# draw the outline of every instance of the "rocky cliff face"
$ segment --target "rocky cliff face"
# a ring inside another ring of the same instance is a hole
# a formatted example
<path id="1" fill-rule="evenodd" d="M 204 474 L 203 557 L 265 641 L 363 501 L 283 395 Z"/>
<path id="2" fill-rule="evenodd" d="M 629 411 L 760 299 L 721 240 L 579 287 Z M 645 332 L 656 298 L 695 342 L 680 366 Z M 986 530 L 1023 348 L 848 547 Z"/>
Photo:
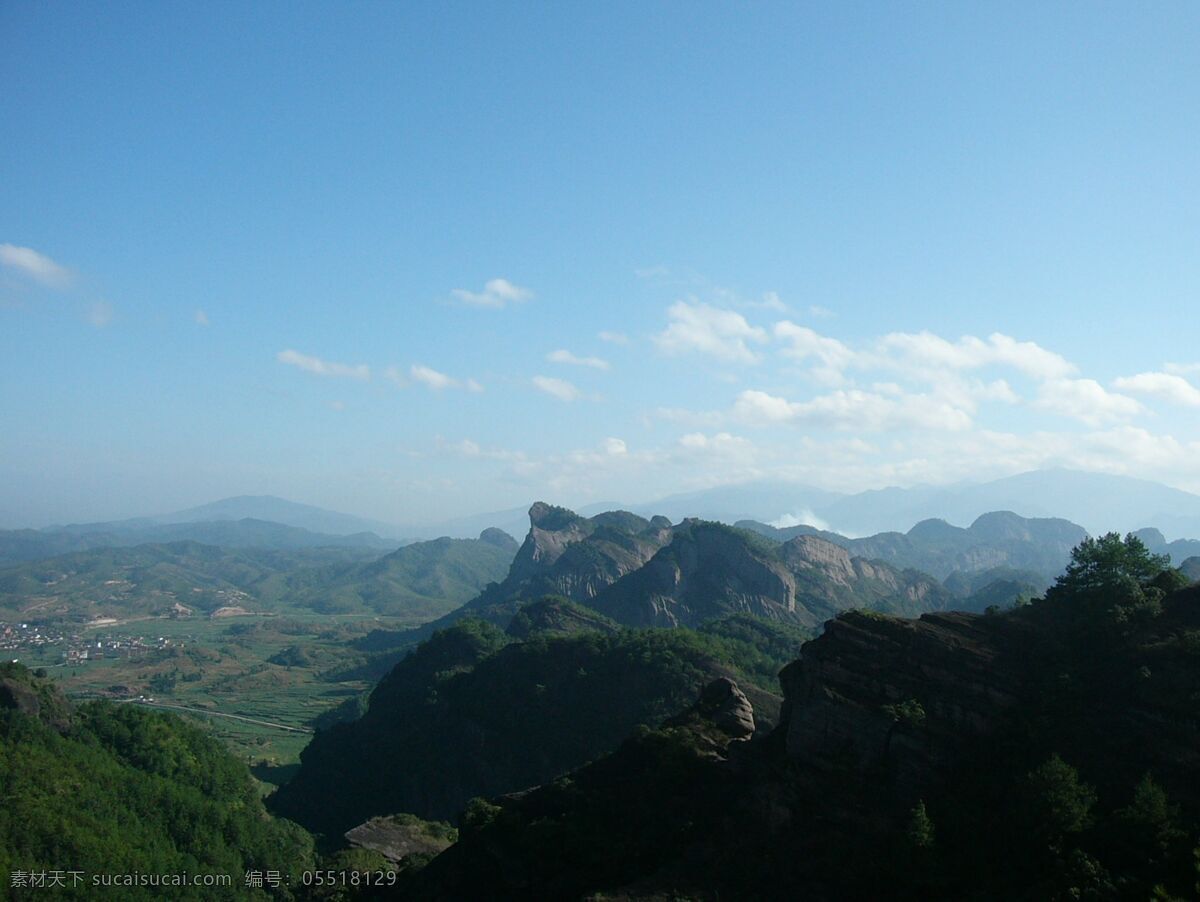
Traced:
<path id="1" fill-rule="evenodd" d="M 658 517 L 648 520 L 626 512 L 606 512 L 590 519 L 581 517 L 566 509 L 538 502 L 530 508 L 531 529 L 516 556 L 505 580 L 493 591 L 480 599 L 487 604 L 546 595 L 560 595 L 576 601 L 587 601 L 616 580 L 646 563 L 672 537 L 670 522 Z"/>
<path id="2" fill-rule="evenodd" d="M 671 541 L 646 564 L 602 591 L 591 605 L 621 623 L 633 626 L 692 626 L 713 618 L 739 611 L 813 627 L 841 611 L 856 607 L 875 608 L 909 614 L 948 607 L 952 597 L 934 581 L 923 574 L 897 570 L 887 564 L 852 558 L 846 550 L 814 535 L 801 535 L 775 548 L 748 532 L 719 524 L 687 519 L 675 531 Z"/>
<path id="3" fill-rule="evenodd" d="M 782 718 L 788 756 L 819 772 L 849 765 L 862 770 L 891 767 L 903 782 L 918 783 L 932 776 L 958 752 L 963 741 L 993 733 L 1019 702 L 1022 690 L 1020 670 L 1002 651 L 1008 640 L 994 618 L 962 613 L 927 614 L 914 621 L 850 611 L 827 624 L 822 636 L 804 646 L 802 657 L 779 674 L 786 700 Z"/>
<path id="4" fill-rule="evenodd" d="M 671 542 L 638 570 L 622 578 L 597 597 L 592 606 L 621 623 L 632 626 L 692 626 L 709 619 L 735 612 L 746 612 L 774 619 L 795 619 L 795 581 L 784 564 L 762 549 L 755 549 L 739 531 L 714 523 L 686 519 L 676 530 Z"/>

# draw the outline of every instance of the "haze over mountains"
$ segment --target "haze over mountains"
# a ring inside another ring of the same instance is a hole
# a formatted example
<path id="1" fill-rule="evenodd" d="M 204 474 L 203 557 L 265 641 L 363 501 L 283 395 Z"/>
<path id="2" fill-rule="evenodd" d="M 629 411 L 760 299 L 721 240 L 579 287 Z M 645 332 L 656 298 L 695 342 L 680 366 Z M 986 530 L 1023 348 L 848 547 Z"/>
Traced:
<path id="1" fill-rule="evenodd" d="M 952 608 L 976 609 L 1038 594 L 1062 571 L 1074 546 L 1089 532 L 1135 530 L 1153 553 L 1168 554 L 1177 567 L 1200 552 L 1200 498 L 1157 484 L 1121 477 L 1066 471 L 1039 471 L 988 483 L 947 488 L 898 489 L 843 495 L 774 483 L 727 486 L 632 506 L 633 510 L 575 513 L 538 502 L 531 511 L 484 514 L 429 530 L 448 538 L 468 526 L 480 530 L 452 544 L 422 541 L 406 555 L 384 555 L 403 543 L 404 529 L 269 496 L 241 496 L 154 518 L 0 532 L 0 564 L 9 610 L 20 610 L 25 595 L 64 611 L 76 611 L 75 598 L 92 611 L 132 602 L 141 611 L 157 610 L 178 583 L 189 582 L 275 606 L 285 599 L 318 611 L 370 610 L 401 614 L 413 605 L 436 615 L 451 611 L 438 598 L 469 603 L 450 618 L 491 609 L 506 624 L 517 600 L 554 594 L 581 601 L 629 625 L 696 623 L 722 612 L 707 610 L 696 593 L 739 600 L 732 607 L 811 626 L 849 605 L 911 613 Z M 803 602 L 795 562 L 807 556 L 829 571 L 821 585 L 843 585 L 847 598 Z M 721 521 L 761 535 L 780 548 L 759 549 L 699 521 Z M 930 580 L 917 607 L 887 600 L 894 592 L 914 592 L 922 577 Z M 694 561 L 715 555 L 731 567 L 718 574 Z M 506 578 L 502 575 L 518 545 L 509 536 L 530 534 Z M 121 594 L 100 588 L 105 579 L 123 581 Z M 145 550 L 123 555 L 103 550 L 146 546 Z M 870 590 L 859 571 L 871 561 Z M 862 535 L 863 526 L 900 525 Z M 640 610 L 646 596 L 656 599 L 653 611 Z M 22 570 L 15 565 L 42 560 L 47 564 Z M 490 524 L 508 524 L 507 536 Z M 498 584 L 477 594 L 491 580 Z"/>
<path id="2" fill-rule="evenodd" d="M 985 513 L 1007 510 L 1026 518 L 1061 518 L 1081 526 L 1093 535 L 1153 528 L 1160 531 L 1165 541 L 1200 537 L 1200 496 L 1142 479 L 1062 469 L 1033 471 L 984 483 L 880 489 L 847 495 L 787 482 L 763 481 L 721 486 L 639 503 L 626 500 L 586 504 L 577 509 L 584 517 L 611 510 L 625 510 L 645 517 L 662 516 L 675 523 L 691 517 L 733 524 L 745 519 L 781 527 L 805 524 L 851 538 L 906 531 L 923 520 L 940 519 L 964 529 Z M 487 528 L 497 528 L 519 538 L 528 528 L 528 507 L 523 506 L 424 524 L 405 523 L 402 510 L 392 523 L 372 520 L 271 496 L 234 496 L 177 512 L 126 520 L 52 526 L 42 529 L 0 531 L 7 546 L 0 544 L 0 560 L 34 559 L 45 549 L 54 554 L 95 547 L 187 540 L 233 547 L 295 548 L 342 545 L 370 548 L 394 548 L 405 542 L 439 537 L 474 538 Z M 29 551 L 13 550 L 25 543 Z"/>
<path id="3" fill-rule="evenodd" d="M 675 522 L 691 517 L 731 523 L 746 519 L 783 526 L 805 523 L 852 538 L 893 531 L 904 532 L 925 519 L 940 519 L 965 528 L 985 513 L 1008 510 L 1026 518 L 1061 518 L 1076 523 L 1095 536 L 1110 531 L 1127 532 L 1153 526 L 1170 539 L 1200 537 L 1200 496 L 1152 482 L 1121 476 L 1062 469 L 1033 471 L 989 482 L 932 487 L 890 488 L 847 495 L 786 482 L 766 481 L 716 487 L 642 503 L 606 502 L 581 506 L 578 512 L 584 516 L 619 508 L 647 517 L 660 514 Z M 429 528 L 435 533 L 459 536 L 477 535 L 486 526 L 495 526 L 518 536 L 525 530 L 525 508 L 449 520 Z"/>

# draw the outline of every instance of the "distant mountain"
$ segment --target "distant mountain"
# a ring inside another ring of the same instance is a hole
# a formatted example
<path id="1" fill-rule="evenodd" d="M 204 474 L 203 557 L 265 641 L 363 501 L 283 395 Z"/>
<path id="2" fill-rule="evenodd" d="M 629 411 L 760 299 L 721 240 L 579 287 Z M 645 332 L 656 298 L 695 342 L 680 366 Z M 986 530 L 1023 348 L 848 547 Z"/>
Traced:
<path id="1" fill-rule="evenodd" d="M 82 525 L 45 530 L 0 530 L 0 565 L 42 559 L 62 554 L 101 548 L 126 547 L 144 544 L 188 541 L 228 548 L 256 548 L 282 550 L 331 547 L 383 550 L 396 548 L 400 541 L 384 539 L 371 532 L 342 535 L 323 534 L 279 523 L 248 518 L 240 520 L 187 522 L 159 524 L 144 520 Z"/>
<path id="2" fill-rule="evenodd" d="M 253 519 L 269 521 L 308 530 L 312 532 L 342 535 L 370 532 L 390 538 L 402 538 L 402 531 L 396 525 L 336 512 L 267 495 L 263 496 L 236 496 L 177 512 L 150 518 L 157 523 L 188 523 L 192 522 Z"/>
<path id="3" fill-rule="evenodd" d="M 1183 561 L 1180 566 L 1180 570 L 1189 581 L 1194 583 L 1200 579 L 1200 556 L 1191 557 Z"/>
<path id="4" fill-rule="evenodd" d="M 430 620 L 456 609 L 506 573 L 518 548 L 516 540 L 499 530 L 484 530 L 479 539 L 453 539 L 445 537 L 429 541 L 412 543 L 369 563 L 294 571 L 281 577 L 278 594 L 289 601 L 323 613 L 339 613 L 368 610 L 385 615 L 415 615 L 422 620 Z"/>
<path id="5" fill-rule="evenodd" d="M 889 530 L 904 529 L 924 519 L 937 518 L 963 525 L 990 511 L 1007 510 L 1028 518 L 1063 518 L 1079 524 L 1095 536 L 1110 531 L 1127 532 L 1153 525 L 1175 536 L 1200 536 L 1200 497 L 1153 482 L 1128 477 L 1060 469 L 1034 471 L 981 484 L 944 487 L 893 488 L 860 493 L 817 508 L 817 513 L 835 530 L 856 535 L 866 535 Z"/>
<path id="6" fill-rule="evenodd" d="M 445 536 L 456 538 L 473 537 L 479 535 L 484 529 L 495 528 L 514 536 L 522 536 L 528 529 L 528 509 L 522 506 L 504 510 L 455 518 L 454 519 L 405 528 L 405 535 L 428 537 Z"/>
<path id="7" fill-rule="evenodd" d="M 731 524 L 743 519 L 774 521 L 782 517 L 821 510 L 844 498 L 842 494 L 782 481 L 758 481 L 750 483 L 723 486 L 667 496 L 649 503 L 623 505 L 626 509 L 642 515 L 662 515 L 676 523 L 688 517 Z M 580 512 L 591 515 L 607 508 L 598 505 L 589 505 Z"/>
<path id="8" fill-rule="evenodd" d="M 1008 511 L 993 511 L 980 516 L 966 529 L 935 519 L 920 521 L 906 533 L 890 532 L 854 539 L 804 526 L 780 529 L 752 521 L 742 521 L 738 525 L 778 541 L 786 541 L 798 535 L 817 535 L 846 549 L 856 557 L 885 561 L 897 567 L 921 570 L 943 580 L 955 573 L 974 574 L 1001 568 L 1029 571 L 1047 584 L 1062 571 L 1070 559 L 1071 550 L 1088 535 L 1082 527 L 1061 519 L 1026 519 Z"/>
<path id="9" fill-rule="evenodd" d="M 1150 551 L 1156 554 L 1165 554 L 1169 556 L 1174 566 L 1179 566 L 1188 559 L 1200 555 L 1200 541 L 1193 539 L 1182 539 L 1171 542 L 1167 541 L 1160 530 L 1152 528 L 1138 530 L 1134 533 L 1147 547 Z"/>
<path id="10" fill-rule="evenodd" d="M 381 557 L 371 549 L 326 547 L 290 550 L 220 548 L 191 541 L 95 549 L 0 568 L 0 620 L 24 617 L 86 621 L 94 618 L 168 614 L 181 608 L 200 616 L 228 606 L 268 612 L 304 609 L 327 613 L 366 612 L 409 618 L 414 625 L 451 611 L 506 573 L 517 547 L 514 538 L 491 530 L 475 540 L 442 539 L 408 545 Z"/>
<path id="11" fill-rule="evenodd" d="M 669 496 L 650 503 L 621 505 L 637 514 L 662 513 L 676 522 L 687 516 L 733 523 L 744 519 L 779 525 L 800 523 L 854 537 L 909 530 L 915 523 L 937 518 L 962 527 L 991 511 L 1011 511 L 1025 518 L 1062 518 L 1081 525 L 1095 536 L 1110 531 L 1127 532 L 1153 525 L 1172 537 L 1200 537 L 1200 496 L 1149 481 L 1120 476 L 1061 469 L 1045 469 L 978 484 L 878 489 L 847 495 L 782 481 L 759 481 Z M 582 509 L 581 513 L 593 513 L 595 506 Z"/>

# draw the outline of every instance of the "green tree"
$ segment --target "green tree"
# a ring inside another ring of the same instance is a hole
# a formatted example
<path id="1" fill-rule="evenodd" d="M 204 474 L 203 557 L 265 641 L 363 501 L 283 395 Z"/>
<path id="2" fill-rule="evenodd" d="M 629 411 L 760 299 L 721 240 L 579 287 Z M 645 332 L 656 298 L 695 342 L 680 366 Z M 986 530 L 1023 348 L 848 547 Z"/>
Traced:
<path id="1" fill-rule="evenodd" d="M 936 836 L 934 824 L 928 814 L 923 800 L 918 800 L 917 805 L 912 810 L 906 830 L 906 838 L 911 847 L 918 849 L 931 849 L 934 845 Z"/>
<path id="2" fill-rule="evenodd" d="M 1123 539 L 1114 531 L 1095 539 L 1087 537 L 1072 551 L 1071 562 L 1045 596 L 1048 603 L 1068 606 L 1073 612 L 1084 614 L 1103 613 L 1108 621 L 1118 624 L 1154 616 L 1161 610 L 1161 600 L 1165 592 L 1154 583 L 1169 567 L 1169 556 L 1152 554 L 1141 540 L 1130 534 Z"/>
<path id="3" fill-rule="evenodd" d="M 1124 846 L 1124 853 L 1132 866 L 1142 871 L 1147 878 L 1160 878 L 1167 862 L 1173 859 L 1177 860 L 1187 854 L 1187 833 L 1180 827 L 1181 815 L 1180 808 L 1170 803 L 1164 790 L 1147 773 L 1135 788 L 1131 804 L 1116 812 L 1116 833 Z"/>
<path id="4" fill-rule="evenodd" d="M 1027 775 L 1025 782 L 1033 822 L 1031 826 L 1034 836 L 1046 842 L 1052 847 L 1059 847 L 1067 835 L 1081 832 L 1091 826 L 1092 820 L 1091 812 L 1097 798 L 1092 787 L 1081 781 L 1076 770 L 1056 754 Z"/>
<path id="5" fill-rule="evenodd" d="M 1123 539 L 1114 531 L 1097 538 L 1086 537 L 1072 552 L 1071 562 L 1050 592 L 1077 595 L 1093 591 L 1110 589 L 1129 579 L 1141 584 L 1148 583 L 1169 567 L 1169 556 L 1152 554 L 1140 539 L 1130 534 Z"/>

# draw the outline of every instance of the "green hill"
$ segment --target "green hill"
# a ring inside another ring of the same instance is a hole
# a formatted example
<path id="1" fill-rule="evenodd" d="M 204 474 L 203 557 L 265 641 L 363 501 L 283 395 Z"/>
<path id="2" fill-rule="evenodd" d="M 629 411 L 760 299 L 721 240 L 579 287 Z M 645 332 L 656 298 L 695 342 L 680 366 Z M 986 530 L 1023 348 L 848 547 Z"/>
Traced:
<path id="1" fill-rule="evenodd" d="M 300 773 L 269 800 L 273 809 L 331 838 L 372 816 L 404 812 L 431 818 L 455 817 L 470 797 L 512 791 L 542 783 L 615 747 L 637 724 L 656 724 L 691 700 L 698 688 L 719 675 L 737 675 L 755 696 L 762 721 L 770 723 L 778 702 L 769 692 L 753 687 L 754 679 L 772 685 L 779 666 L 794 657 L 805 634 L 781 626 L 734 621 L 712 624 L 702 633 L 685 630 L 582 631 L 570 635 L 533 633 L 517 642 L 486 622 L 465 620 L 433 636 L 402 661 L 375 688 L 363 718 L 318 734 L 302 755 Z"/>
<path id="2" fill-rule="evenodd" d="M 0 809 L 0 871 L 7 892 L 15 872 L 77 871 L 85 882 L 63 897 L 140 899 L 266 899 L 269 893 L 244 886 L 247 870 L 277 871 L 298 887 L 300 871 L 315 865 L 311 838 L 295 825 L 267 815 L 247 768 L 201 731 L 175 717 L 124 705 L 91 703 L 73 710 L 54 688 L 17 664 L 0 665 L 0 783 L 5 797 Z M 231 888 L 123 886 L 107 890 L 93 888 L 92 881 L 106 874 L 229 874 Z M 56 897 L 54 890 L 31 890 L 29 898 Z"/>
<path id="3" fill-rule="evenodd" d="M 117 618 L 164 614 L 178 604 L 202 615 L 226 606 L 273 612 L 303 609 L 324 613 L 370 613 L 409 617 L 415 622 L 431 619 L 457 607 L 507 572 L 517 545 L 509 536 L 489 532 L 486 539 L 466 540 L 441 539 L 410 544 L 384 556 L 354 548 L 331 547 L 285 550 L 253 548 L 230 549 L 188 542 L 96 549 L 0 568 L 0 619 L 63 619 L 85 621 L 100 617 Z"/>

